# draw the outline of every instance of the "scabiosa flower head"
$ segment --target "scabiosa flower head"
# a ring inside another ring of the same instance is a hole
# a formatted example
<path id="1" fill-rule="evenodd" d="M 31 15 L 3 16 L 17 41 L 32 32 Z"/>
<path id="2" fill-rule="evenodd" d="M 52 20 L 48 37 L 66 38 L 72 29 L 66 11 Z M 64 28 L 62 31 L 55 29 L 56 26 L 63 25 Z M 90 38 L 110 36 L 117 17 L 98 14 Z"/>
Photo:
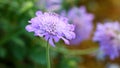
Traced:
<path id="1" fill-rule="evenodd" d="M 86 12 L 86 8 L 83 6 L 79 7 L 81 8 L 73 7 L 73 8 L 69 10 L 67 14 L 64 12 L 61 14 L 65 16 L 66 15 L 69 19 L 71 22 L 72 23 L 76 26 L 75 30 L 76 36 L 77 37 L 69 42 L 73 45 L 76 45 L 80 43 L 80 42 L 89 38 L 91 34 L 92 28 L 93 30 L 93 26 L 92 22 L 94 18 L 94 15 Z"/>
<path id="2" fill-rule="evenodd" d="M 117 57 L 119 57 L 120 51 L 120 26 L 119 22 L 105 22 L 105 24 L 102 24 L 98 23 L 97 25 L 97 29 L 94 35 L 93 40 L 99 42 L 100 46 L 100 50 L 104 52 L 104 55 L 110 56 L 111 59 L 113 59 Z"/>
<path id="3" fill-rule="evenodd" d="M 65 17 L 59 16 L 59 15 L 55 13 L 49 12 L 42 13 L 41 11 L 37 11 L 36 13 L 36 17 L 32 18 L 29 22 L 30 24 L 26 26 L 26 30 L 29 32 L 34 32 L 36 37 L 37 36 L 38 36 L 46 38 L 44 39 L 50 42 L 49 43 L 53 46 L 55 46 L 54 43 L 54 42 L 58 42 L 60 40 L 58 39 L 63 39 L 66 44 L 69 44 L 69 41 L 67 40 L 70 40 L 74 38 L 75 38 L 75 33 L 73 32 L 75 27 L 74 26 L 74 25 L 68 23 L 68 19 Z"/>

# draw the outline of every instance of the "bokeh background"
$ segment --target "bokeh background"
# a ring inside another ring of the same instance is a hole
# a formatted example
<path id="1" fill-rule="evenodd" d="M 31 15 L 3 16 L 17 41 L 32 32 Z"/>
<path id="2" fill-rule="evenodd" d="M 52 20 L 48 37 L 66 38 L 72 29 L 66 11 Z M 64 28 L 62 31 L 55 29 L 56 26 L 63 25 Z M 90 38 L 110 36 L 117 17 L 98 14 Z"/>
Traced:
<path id="1" fill-rule="evenodd" d="M 94 26 L 94 29 L 92 33 L 94 33 L 97 21 L 98 22 L 103 22 L 107 20 L 114 21 L 120 21 L 120 0 L 5 0 L 0 0 L 0 68 L 46 68 L 46 57 L 45 59 L 46 53 L 45 48 L 46 42 L 43 38 L 37 37 L 35 37 L 33 33 L 30 33 L 25 30 L 25 27 L 30 19 L 35 16 L 35 12 L 38 10 L 45 11 L 55 11 L 56 13 L 60 13 L 60 11 L 64 10 L 68 10 L 74 6 L 78 7 L 83 6 L 85 6 L 88 13 L 90 13 L 94 14 L 94 18 L 93 22 Z M 109 57 L 103 57 L 101 53 L 98 51 L 99 45 L 91 40 L 93 35 L 94 34 L 92 34 L 90 39 L 82 41 L 80 44 L 76 45 L 65 45 L 62 40 L 58 43 L 55 44 L 58 46 L 54 47 L 51 47 L 50 51 L 51 57 L 51 62 L 52 68 L 120 68 L 120 58 L 117 58 L 113 60 L 110 60 Z M 51 2 L 52 4 L 51 5 L 47 5 Z M 58 3 L 52 3 L 53 2 L 55 1 L 56 2 Z M 55 6 L 53 5 L 57 5 L 57 7 Z M 52 8 L 50 6 L 52 5 Z"/>

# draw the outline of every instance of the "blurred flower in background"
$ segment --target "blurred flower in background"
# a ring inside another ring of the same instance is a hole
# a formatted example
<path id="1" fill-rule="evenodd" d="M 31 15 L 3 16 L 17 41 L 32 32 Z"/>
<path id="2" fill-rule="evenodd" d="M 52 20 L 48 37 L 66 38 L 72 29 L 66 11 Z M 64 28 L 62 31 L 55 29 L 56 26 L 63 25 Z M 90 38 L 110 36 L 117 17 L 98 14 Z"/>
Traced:
<path id="1" fill-rule="evenodd" d="M 65 41 L 64 42 L 67 44 L 69 44 L 69 40 L 74 39 L 75 37 L 75 33 L 73 32 L 74 30 L 74 25 L 68 23 L 68 19 L 65 17 L 59 16 L 58 14 L 49 12 L 47 13 L 48 12 L 42 13 L 41 11 L 37 11 L 36 13 L 36 17 L 32 18 L 29 22 L 31 24 L 26 26 L 26 30 L 29 32 L 34 32 L 35 34 L 35 36 L 44 37 L 48 42 L 49 40 L 49 43 L 53 46 L 55 46 L 54 43 L 55 42 L 58 42 L 60 38 L 61 39 Z M 54 40 L 54 42 L 52 41 Z"/>
<path id="2" fill-rule="evenodd" d="M 42 8 L 47 11 L 57 11 L 61 9 L 63 7 L 61 6 L 62 0 L 40 0 L 40 2 L 38 2 L 38 6 L 41 8 Z"/>
<path id="3" fill-rule="evenodd" d="M 105 24 L 101 24 L 99 23 L 97 24 L 97 28 L 93 38 L 94 41 L 99 42 L 100 46 L 100 50 L 103 51 L 104 55 L 110 56 L 111 60 L 112 59 L 119 57 L 120 53 L 119 50 L 120 52 L 120 26 L 119 22 L 105 22 Z"/>
<path id="4" fill-rule="evenodd" d="M 80 8 L 74 7 L 69 10 L 68 13 L 64 13 L 66 12 L 62 13 L 62 15 L 66 15 L 69 19 L 71 23 L 72 23 L 76 26 L 75 30 L 76 36 L 77 37 L 69 42 L 73 45 L 76 45 L 83 41 L 84 40 L 89 39 L 91 34 L 91 32 L 93 28 L 93 23 L 94 15 L 90 13 L 87 13 L 86 10 L 85 6 L 81 6 Z"/>

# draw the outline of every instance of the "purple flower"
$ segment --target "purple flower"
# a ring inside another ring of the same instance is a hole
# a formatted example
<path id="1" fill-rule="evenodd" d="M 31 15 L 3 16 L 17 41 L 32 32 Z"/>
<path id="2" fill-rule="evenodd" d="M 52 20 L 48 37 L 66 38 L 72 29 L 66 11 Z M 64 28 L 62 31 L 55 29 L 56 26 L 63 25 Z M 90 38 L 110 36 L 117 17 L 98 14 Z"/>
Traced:
<path id="1" fill-rule="evenodd" d="M 61 7 L 62 0 L 46 0 L 46 4 L 47 2 L 46 6 L 48 11 L 55 11 L 60 10 L 62 6 Z"/>
<path id="2" fill-rule="evenodd" d="M 76 45 L 83 41 L 84 40 L 88 39 L 90 37 L 92 29 L 93 29 L 93 25 L 92 22 L 94 18 L 93 14 L 88 13 L 86 12 L 86 8 L 83 6 L 79 7 L 81 8 L 73 7 L 73 8 L 69 10 L 67 14 L 65 12 L 61 14 L 68 17 L 71 22 L 72 23 L 76 26 L 75 30 L 76 36 L 77 37 L 69 42 L 73 45 Z"/>
<path id="3" fill-rule="evenodd" d="M 54 42 L 58 42 L 60 38 L 61 39 L 65 41 L 64 42 L 67 44 L 69 44 L 69 40 L 73 39 L 74 37 L 75 39 L 75 33 L 73 32 L 75 27 L 74 26 L 74 25 L 68 23 L 68 19 L 65 17 L 60 16 L 55 13 L 48 12 L 42 13 L 41 11 L 37 11 L 36 13 L 36 17 L 32 18 L 29 22 L 30 24 L 26 26 L 26 30 L 29 32 L 34 32 L 36 37 L 37 36 L 38 36 L 46 38 L 44 39 L 50 42 L 49 43 L 53 46 L 55 46 Z"/>
<path id="4" fill-rule="evenodd" d="M 98 23 L 97 25 L 97 29 L 94 35 L 93 40 L 94 41 L 95 41 L 99 42 L 100 46 L 100 50 L 104 52 L 104 55 L 110 56 L 111 59 L 115 59 L 113 58 L 119 57 L 120 51 L 119 53 L 120 49 L 120 26 L 119 22 L 105 22 L 105 24 L 102 24 Z"/>

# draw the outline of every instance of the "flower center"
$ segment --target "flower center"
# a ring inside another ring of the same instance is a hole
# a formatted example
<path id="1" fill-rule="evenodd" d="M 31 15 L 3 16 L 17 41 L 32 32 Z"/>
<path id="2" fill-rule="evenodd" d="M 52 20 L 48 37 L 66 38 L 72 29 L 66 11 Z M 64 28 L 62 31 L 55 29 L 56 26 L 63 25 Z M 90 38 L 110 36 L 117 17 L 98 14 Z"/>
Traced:
<path id="1" fill-rule="evenodd" d="M 45 31 L 49 33 L 50 34 L 51 34 L 55 35 L 56 33 L 56 24 L 54 22 L 52 23 L 43 24 L 45 25 Z"/>

